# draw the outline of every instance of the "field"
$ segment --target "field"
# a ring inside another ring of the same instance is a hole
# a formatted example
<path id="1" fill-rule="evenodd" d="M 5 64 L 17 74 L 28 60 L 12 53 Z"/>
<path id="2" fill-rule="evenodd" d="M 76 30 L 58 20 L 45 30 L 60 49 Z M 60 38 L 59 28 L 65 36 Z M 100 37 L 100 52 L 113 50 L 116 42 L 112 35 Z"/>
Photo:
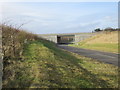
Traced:
<path id="1" fill-rule="evenodd" d="M 111 32 L 104 32 L 95 36 L 92 37 L 83 41 L 73 45 L 69 45 L 72 46 L 74 46 L 75 47 L 89 49 L 103 51 L 107 52 L 118 53 L 118 46 L 119 48 L 118 41 L 118 31 L 115 31 Z"/>

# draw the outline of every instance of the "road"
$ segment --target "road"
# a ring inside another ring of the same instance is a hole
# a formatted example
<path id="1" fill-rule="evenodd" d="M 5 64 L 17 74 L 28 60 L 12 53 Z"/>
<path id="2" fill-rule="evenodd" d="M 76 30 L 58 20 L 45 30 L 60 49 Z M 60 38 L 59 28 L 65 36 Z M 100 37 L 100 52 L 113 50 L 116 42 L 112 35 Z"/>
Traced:
<path id="1" fill-rule="evenodd" d="M 118 54 L 112 53 L 104 52 L 93 50 L 84 49 L 72 47 L 65 45 L 58 45 L 58 47 L 59 47 L 66 50 L 71 52 L 76 53 L 83 56 L 92 58 L 106 63 L 116 65 L 114 66 L 118 66 Z"/>

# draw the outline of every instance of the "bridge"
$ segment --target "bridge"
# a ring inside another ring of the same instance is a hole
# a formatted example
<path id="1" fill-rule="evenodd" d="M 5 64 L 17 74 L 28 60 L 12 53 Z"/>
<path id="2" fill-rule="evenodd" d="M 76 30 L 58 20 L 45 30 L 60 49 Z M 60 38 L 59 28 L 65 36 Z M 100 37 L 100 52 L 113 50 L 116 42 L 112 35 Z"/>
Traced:
<path id="1" fill-rule="evenodd" d="M 61 44 L 65 44 L 76 43 L 91 37 L 97 34 L 95 33 L 66 33 L 64 34 L 39 34 L 38 36 L 47 40 L 51 41 L 55 43 Z"/>

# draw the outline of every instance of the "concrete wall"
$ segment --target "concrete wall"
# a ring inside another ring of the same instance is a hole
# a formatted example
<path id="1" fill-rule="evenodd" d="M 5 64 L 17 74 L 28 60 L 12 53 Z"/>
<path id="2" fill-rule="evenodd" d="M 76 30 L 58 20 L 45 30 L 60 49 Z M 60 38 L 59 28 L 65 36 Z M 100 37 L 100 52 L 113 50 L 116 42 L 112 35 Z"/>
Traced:
<path id="1" fill-rule="evenodd" d="M 41 35 L 39 36 L 47 40 L 57 43 L 57 35 Z"/>
<path id="2" fill-rule="evenodd" d="M 56 43 L 57 43 L 57 35 L 75 35 L 75 42 L 73 43 L 76 43 L 91 37 L 97 34 L 95 33 L 70 33 L 68 34 L 46 34 L 38 35 L 41 37 L 50 41 L 52 41 Z"/>
<path id="3" fill-rule="evenodd" d="M 79 34 L 75 35 L 75 43 L 79 42 L 86 39 L 91 37 L 95 35 L 96 34 L 90 34 L 92 33 L 88 34 Z"/>

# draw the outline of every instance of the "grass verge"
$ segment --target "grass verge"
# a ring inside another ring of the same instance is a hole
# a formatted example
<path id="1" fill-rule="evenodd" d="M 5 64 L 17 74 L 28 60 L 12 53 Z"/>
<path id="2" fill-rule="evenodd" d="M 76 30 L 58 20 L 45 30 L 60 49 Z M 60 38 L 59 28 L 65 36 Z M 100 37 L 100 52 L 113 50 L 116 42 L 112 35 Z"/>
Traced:
<path id="1" fill-rule="evenodd" d="M 118 44 L 108 43 L 101 43 L 87 44 L 79 43 L 79 45 L 69 45 L 71 46 L 79 48 L 89 49 L 94 50 L 102 51 L 107 52 L 118 53 Z"/>
<path id="2" fill-rule="evenodd" d="M 39 41 L 30 42 L 29 44 L 26 44 L 24 51 L 24 56 L 22 60 L 20 61 L 14 62 L 14 64 L 13 65 L 8 67 L 8 68 L 13 70 L 12 75 L 9 79 L 9 80 L 4 81 L 4 87 L 8 87 L 23 88 L 27 87 L 28 88 L 117 88 L 118 86 L 118 67 L 108 64 L 103 63 L 89 58 L 83 57 L 79 55 L 69 52 L 62 50 L 56 47 L 53 43 L 43 40 Z"/>

